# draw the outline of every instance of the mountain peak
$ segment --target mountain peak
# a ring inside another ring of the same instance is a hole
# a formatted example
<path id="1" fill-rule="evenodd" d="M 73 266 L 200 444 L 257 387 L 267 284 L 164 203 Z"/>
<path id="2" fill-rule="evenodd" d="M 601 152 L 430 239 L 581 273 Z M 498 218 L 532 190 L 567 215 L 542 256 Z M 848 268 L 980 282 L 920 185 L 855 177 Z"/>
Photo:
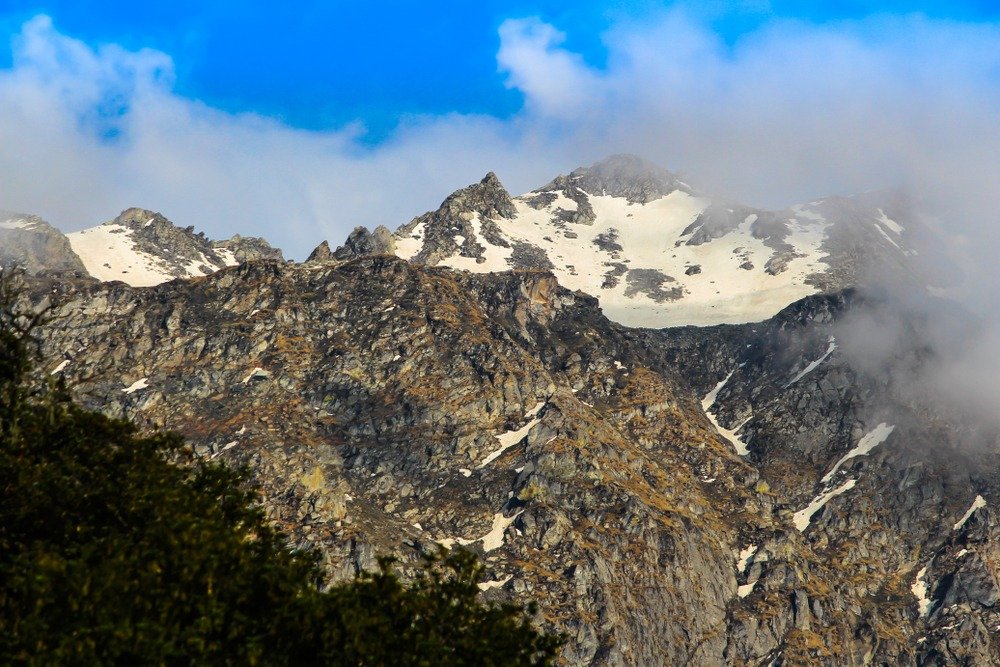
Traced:
<path id="1" fill-rule="evenodd" d="M 173 224 L 160 213 L 138 207 L 131 207 L 124 210 L 114 219 L 105 223 L 108 225 L 119 225 L 136 229 L 146 227 L 155 223 L 164 224 Z"/>
<path id="2" fill-rule="evenodd" d="M 516 210 L 511 196 L 494 172 L 490 171 L 479 182 L 470 185 L 455 192 L 445 199 L 440 210 L 455 214 L 466 212 L 478 213 L 484 218 L 492 219 L 499 218 L 511 219 L 516 216 Z"/>
<path id="3" fill-rule="evenodd" d="M 161 214 L 141 207 L 131 207 L 123 211 L 115 218 L 99 226 L 68 234 L 67 238 L 89 274 L 102 281 L 118 280 L 134 286 L 151 286 L 174 279 L 204 276 L 226 267 L 255 259 L 281 259 L 281 253 L 261 238 L 235 236 L 227 241 L 212 241 L 192 226 L 180 228 Z"/>
<path id="4" fill-rule="evenodd" d="M 47 272 L 52 273 L 73 273 L 86 276 L 87 271 L 65 236 L 38 216 L 4 211 L 0 211 L 0 268 L 21 267 L 31 274 Z"/>
<path id="5" fill-rule="evenodd" d="M 690 187 L 681 181 L 672 172 L 633 154 L 614 154 L 588 167 L 581 167 L 570 173 L 569 180 L 576 186 L 593 195 L 607 195 L 625 198 L 629 203 L 644 204 L 667 195 L 677 190 L 692 194 Z"/>

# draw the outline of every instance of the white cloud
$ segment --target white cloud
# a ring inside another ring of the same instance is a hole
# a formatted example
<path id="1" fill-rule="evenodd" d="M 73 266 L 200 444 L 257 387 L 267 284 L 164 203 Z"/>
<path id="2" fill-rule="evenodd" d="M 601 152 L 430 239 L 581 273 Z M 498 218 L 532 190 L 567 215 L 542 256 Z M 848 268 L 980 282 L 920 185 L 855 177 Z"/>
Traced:
<path id="1" fill-rule="evenodd" d="M 439 202 L 447 193 L 478 178 L 490 169 L 516 171 L 520 160 L 534 158 L 539 167 L 526 173 L 535 180 L 547 177 L 559 158 L 542 161 L 544 147 L 524 144 L 526 134 L 490 117 L 453 115 L 407 118 L 392 138 L 374 150 L 359 144 L 355 126 L 324 132 L 304 131 L 255 114 L 229 114 L 173 92 L 173 64 L 167 55 L 149 49 L 133 53 L 112 45 L 97 49 L 59 33 L 43 15 L 28 22 L 14 42 L 14 66 L 0 75 L 0 208 L 38 213 L 67 230 L 93 225 L 132 205 L 156 209 L 180 225 L 193 224 L 213 237 L 260 233 L 299 258 L 325 237 L 338 243 L 356 224 L 395 226 Z"/>
<path id="2" fill-rule="evenodd" d="M 773 21 L 728 47 L 702 23 L 676 10 L 641 23 L 620 23 L 605 35 L 607 66 L 597 69 L 566 48 L 562 32 L 536 19 L 514 19 L 502 24 L 498 65 L 508 85 L 524 94 L 523 109 L 509 119 L 457 114 L 406 118 L 391 138 L 372 148 L 359 143 L 355 126 L 310 133 L 258 115 L 225 113 L 175 93 L 170 56 L 149 49 L 133 52 L 114 46 L 95 48 L 59 33 L 45 16 L 28 21 L 14 43 L 14 66 L 0 73 L 0 208 L 34 211 L 69 229 L 92 225 L 133 204 L 157 209 L 181 225 L 194 224 L 216 238 L 238 232 L 263 234 L 298 258 L 324 237 L 336 243 L 356 224 L 394 226 L 435 205 L 449 192 L 494 169 L 513 191 L 530 189 L 555 175 L 613 152 L 632 151 L 685 173 L 692 182 L 752 204 L 777 206 L 818 196 L 904 183 L 925 194 L 940 215 L 970 222 L 959 226 L 974 251 L 994 228 L 992 189 L 998 180 L 999 28 L 904 17 L 819 25 Z"/>
<path id="3" fill-rule="evenodd" d="M 507 85 L 522 92 L 526 99 L 526 112 L 561 121 L 578 121 L 592 110 L 601 110 L 600 98 L 603 83 L 597 73 L 588 68 L 581 56 L 560 48 L 566 37 L 562 32 L 536 18 L 506 20 L 499 29 L 501 44 L 497 57 L 499 68 L 508 74 Z"/>

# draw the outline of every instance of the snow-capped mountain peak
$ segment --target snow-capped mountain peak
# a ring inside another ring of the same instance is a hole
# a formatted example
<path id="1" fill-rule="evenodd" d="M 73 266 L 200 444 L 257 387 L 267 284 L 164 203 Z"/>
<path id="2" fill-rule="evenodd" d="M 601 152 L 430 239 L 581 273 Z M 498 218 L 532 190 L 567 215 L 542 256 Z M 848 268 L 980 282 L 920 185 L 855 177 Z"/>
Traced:
<path id="1" fill-rule="evenodd" d="M 114 219 L 98 226 L 67 235 L 74 250 L 92 276 L 103 281 L 118 280 L 134 286 L 150 286 L 178 278 L 203 276 L 245 260 L 264 256 L 280 258 L 281 254 L 262 240 L 235 236 L 231 240 L 213 242 L 191 227 L 179 228 L 159 213 L 139 208 L 129 208 Z"/>
<path id="2" fill-rule="evenodd" d="M 494 174 L 449 196 L 438 210 L 427 213 L 401 227 L 384 247 L 411 261 L 479 272 L 532 268 L 551 270 L 563 285 L 597 296 L 606 315 L 626 325 L 654 327 L 748 322 L 766 319 L 794 301 L 817 292 L 855 284 L 878 257 L 902 266 L 914 252 L 908 246 L 906 228 L 867 198 L 828 198 L 780 211 L 767 211 L 742 205 L 713 201 L 697 192 L 671 172 L 633 156 L 618 155 L 558 177 L 539 189 L 511 198 Z"/>

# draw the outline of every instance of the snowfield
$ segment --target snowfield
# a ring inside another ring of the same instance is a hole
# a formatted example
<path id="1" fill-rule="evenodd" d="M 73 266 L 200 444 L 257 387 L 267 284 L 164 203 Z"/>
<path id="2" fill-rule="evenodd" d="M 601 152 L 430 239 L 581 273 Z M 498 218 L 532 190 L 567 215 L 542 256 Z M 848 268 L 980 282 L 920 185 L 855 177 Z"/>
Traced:
<path id="1" fill-rule="evenodd" d="M 689 325 L 702 326 L 756 322 L 768 319 L 793 302 L 850 280 L 851 271 L 862 270 L 857 248 L 872 248 L 872 258 L 904 259 L 912 254 L 904 227 L 871 203 L 850 197 L 828 197 L 774 212 L 707 199 L 669 173 L 632 156 L 616 156 L 560 177 L 540 189 L 511 198 L 493 174 L 447 198 L 441 208 L 400 227 L 394 235 L 394 252 L 402 258 L 479 273 L 524 269 L 550 269 L 564 287 L 596 296 L 606 317 L 628 326 L 660 328 Z"/>
<path id="2" fill-rule="evenodd" d="M 240 264 L 229 248 L 212 248 L 222 260 L 221 267 L 217 262 L 211 261 L 202 252 L 198 252 L 196 257 L 183 259 L 176 257 L 176 266 L 171 266 L 165 258 L 170 256 L 170 248 L 163 248 L 164 257 L 154 255 L 141 249 L 135 239 L 136 229 L 120 223 L 112 222 L 66 235 L 73 250 L 80 258 L 88 272 L 100 281 L 121 281 L 135 287 L 153 286 L 179 278 L 188 278 L 204 276 L 222 268 Z"/>
<path id="3" fill-rule="evenodd" d="M 552 202 L 539 210 L 528 204 L 531 194 L 514 199 L 516 218 L 494 220 L 509 248 L 491 243 L 482 234 L 483 222 L 475 212 L 469 221 L 476 243 L 484 249 L 480 258 L 462 256 L 455 252 L 441 260 L 439 265 L 479 273 L 504 271 L 519 267 L 514 258 L 514 245 L 523 243 L 540 250 L 553 266 L 552 270 L 562 286 L 596 295 L 606 316 L 628 326 L 659 327 L 764 321 L 790 303 L 817 291 L 805 278 L 827 269 L 822 248 L 827 223 L 821 215 L 804 209 L 789 221 L 788 243 L 794 248 L 786 269 L 773 275 L 764 269 L 776 252 L 751 232 L 758 215 L 748 214 L 739 226 L 698 245 L 687 245 L 691 235 L 683 232 L 709 207 L 709 200 L 678 190 L 646 204 L 631 204 L 624 198 L 605 195 L 587 195 L 596 217 L 592 225 L 554 222 L 558 211 L 575 212 L 578 204 L 559 191 Z M 413 259 L 423 247 L 426 235 L 424 221 L 407 232 L 397 232 L 395 253 L 403 259 Z M 645 290 L 634 284 L 642 270 L 658 273 L 659 290 Z M 466 240 L 464 233 L 451 236 L 459 245 Z M 631 276 L 626 271 L 641 270 Z"/>
<path id="4" fill-rule="evenodd" d="M 131 237 L 132 230 L 120 225 L 101 225 L 90 229 L 67 234 L 74 252 L 78 255 L 89 273 L 94 277 L 102 281 L 118 280 L 134 286 L 153 286 L 174 279 L 165 262 L 158 258 L 138 250 Z"/>

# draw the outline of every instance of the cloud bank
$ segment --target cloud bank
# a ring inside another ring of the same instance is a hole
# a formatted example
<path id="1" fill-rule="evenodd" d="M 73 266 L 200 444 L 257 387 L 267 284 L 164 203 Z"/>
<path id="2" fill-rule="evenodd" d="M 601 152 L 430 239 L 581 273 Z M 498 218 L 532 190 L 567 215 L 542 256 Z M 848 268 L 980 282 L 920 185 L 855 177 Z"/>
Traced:
<path id="1" fill-rule="evenodd" d="M 510 19 L 501 25 L 497 67 L 504 82 L 523 96 L 523 107 L 511 117 L 452 115 L 405 117 L 390 138 L 372 147 L 360 141 L 360 125 L 309 132 L 260 115 L 226 113 L 175 93 L 172 57 L 153 50 L 129 51 L 114 45 L 93 47 L 60 33 L 45 15 L 28 21 L 13 41 L 13 67 L 0 72 L 0 208 L 38 213 L 67 230 L 93 225 L 132 205 L 156 209 L 181 225 L 193 224 L 215 238 L 238 233 L 263 235 L 295 257 L 302 257 L 324 237 L 337 244 L 355 225 L 394 227 L 438 204 L 448 193 L 494 170 L 515 193 L 540 185 L 552 177 L 615 152 L 634 152 L 684 174 L 696 186 L 753 205 L 776 207 L 821 196 L 903 184 L 923 198 L 928 209 L 971 256 L 997 246 L 993 189 L 1000 180 L 1000 26 L 887 16 L 821 25 L 775 20 L 727 45 L 705 24 L 676 9 L 638 23 L 618 23 L 605 35 L 606 65 L 597 69 L 567 48 L 559 28 L 532 18 Z"/>

